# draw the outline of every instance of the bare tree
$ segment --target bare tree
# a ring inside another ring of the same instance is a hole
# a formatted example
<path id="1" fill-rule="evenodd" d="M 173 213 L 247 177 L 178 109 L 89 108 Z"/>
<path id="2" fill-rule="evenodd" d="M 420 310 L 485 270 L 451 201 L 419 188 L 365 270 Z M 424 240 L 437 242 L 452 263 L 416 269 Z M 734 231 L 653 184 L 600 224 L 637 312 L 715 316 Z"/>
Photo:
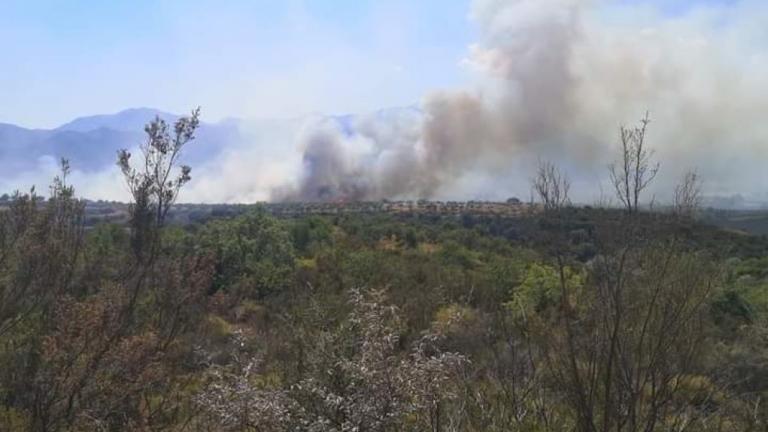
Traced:
<path id="1" fill-rule="evenodd" d="M 621 150 L 620 158 L 609 166 L 611 180 L 618 198 L 629 214 L 637 213 L 641 194 L 655 177 L 659 169 L 659 162 L 652 162 L 653 150 L 648 149 L 645 142 L 647 129 L 650 120 L 649 115 L 648 112 L 640 122 L 640 126 L 632 128 L 621 126 L 620 131 Z"/>
<path id="2" fill-rule="evenodd" d="M 685 173 L 680 182 L 675 188 L 674 203 L 674 212 L 679 216 L 686 218 L 693 217 L 700 206 L 701 202 L 701 181 L 700 177 L 696 171 L 692 170 Z"/>
<path id="3" fill-rule="evenodd" d="M 550 211 L 560 209 L 570 204 L 569 194 L 570 186 L 570 181 L 566 175 L 560 171 L 558 167 L 553 163 L 548 161 L 539 161 L 536 176 L 531 179 L 532 190 L 543 206 L 545 211 Z"/>

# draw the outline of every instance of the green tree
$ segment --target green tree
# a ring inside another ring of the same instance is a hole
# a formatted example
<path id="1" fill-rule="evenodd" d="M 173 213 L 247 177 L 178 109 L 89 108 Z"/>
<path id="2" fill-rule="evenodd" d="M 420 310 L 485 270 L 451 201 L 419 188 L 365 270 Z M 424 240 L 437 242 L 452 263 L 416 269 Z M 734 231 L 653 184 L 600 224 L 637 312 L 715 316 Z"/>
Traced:
<path id="1" fill-rule="evenodd" d="M 256 211 L 231 220 L 219 220 L 211 222 L 202 229 L 199 235 L 199 243 L 202 249 L 213 254 L 216 264 L 213 290 L 226 290 L 240 298 L 261 299 L 271 294 L 280 292 L 289 286 L 292 280 L 295 259 L 291 239 L 288 232 L 282 224 L 262 211 Z"/>

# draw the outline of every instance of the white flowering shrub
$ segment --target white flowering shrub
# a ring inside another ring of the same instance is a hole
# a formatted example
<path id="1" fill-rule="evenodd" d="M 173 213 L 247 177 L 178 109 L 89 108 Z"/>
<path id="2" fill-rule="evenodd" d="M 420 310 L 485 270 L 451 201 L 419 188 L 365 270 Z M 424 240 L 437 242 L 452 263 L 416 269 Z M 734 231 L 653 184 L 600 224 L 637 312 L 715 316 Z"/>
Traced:
<path id="1" fill-rule="evenodd" d="M 456 375 L 467 361 L 461 354 L 440 352 L 436 347 L 439 335 L 429 334 L 418 340 L 410 350 L 401 349 L 400 322 L 397 307 L 387 305 L 384 293 L 380 291 L 361 292 L 354 290 L 351 294 L 351 313 L 338 329 L 332 332 L 322 332 L 315 340 L 306 376 L 296 382 L 276 388 L 261 384 L 257 376 L 259 363 L 257 359 L 240 360 L 236 355 L 232 366 L 210 368 L 210 383 L 197 398 L 198 405 L 216 429 L 238 431 L 376 432 L 418 430 L 439 430 L 443 417 L 440 405 L 455 397 L 453 390 Z"/>

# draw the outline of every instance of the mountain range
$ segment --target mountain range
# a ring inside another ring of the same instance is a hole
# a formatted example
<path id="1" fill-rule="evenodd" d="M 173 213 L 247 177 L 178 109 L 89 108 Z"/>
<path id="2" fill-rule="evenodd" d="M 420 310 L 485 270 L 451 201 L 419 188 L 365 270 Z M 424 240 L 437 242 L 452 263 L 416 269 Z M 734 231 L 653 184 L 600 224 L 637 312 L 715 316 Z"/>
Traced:
<path id="1" fill-rule="evenodd" d="M 171 123 L 178 119 L 178 115 L 147 108 L 135 108 L 108 115 L 98 115 L 79 118 L 53 129 L 29 129 L 10 124 L 0 123 L 0 168 L 3 177 L 7 178 L 36 169 L 41 158 L 67 158 L 73 167 L 80 171 L 89 172 L 100 170 L 115 162 L 118 149 L 136 147 L 145 138 L 144 126 L 155 117 L 159 117 Z M 197 140 L 184 156 L 186 160 L 193 163 L 206 160 L 226 146 L 242 139 L 238 120 L 226 120 L 218 123 L 202 123 L 197 134 Z"/>

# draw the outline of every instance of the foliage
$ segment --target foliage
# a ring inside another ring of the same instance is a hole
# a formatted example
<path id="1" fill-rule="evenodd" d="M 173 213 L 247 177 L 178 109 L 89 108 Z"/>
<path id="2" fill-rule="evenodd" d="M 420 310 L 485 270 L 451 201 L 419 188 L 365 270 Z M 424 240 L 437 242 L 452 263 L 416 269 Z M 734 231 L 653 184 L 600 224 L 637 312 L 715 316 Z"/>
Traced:
<path id="1" fill-rule="evenodd" d="M 119 163 L 134 194 L 128 225 L 103 223 L 86 229 L 82 203 L 67 182 L 69 167 L 65 161 L 46 200 L 32 191 L 0 199 L 0 430 L 65 431 L 115 430 L 160 431 L 559 431 L 723 431 L 766 430 L 768 421 L 768 238 L 739 234 L 706 226 L 683 216 L 637 211 L 634 189 L 630 184 L 631 212 L 558 205 L 551 211 L 514 218 L 480 215 L 336 214 L 275 218 L 258 208 L 236 217 L 227 212 L 205 222 L 174 226 L 166 217 L 190 173 L 181 163 L 181 150 L 195 135 L 197 112 L 171 128 L 159 119 L 149 125 L 140 166 L 122 152 Z M 630 160 L 646 165 L 637 185 L 642 186 L 656 174 L 650 151 L 637 150 L 638 131 L 625 130 Z"/>
<path id="2" fill-rule="evenodd" d="M 561 295 L 561 280 L 557 269 L 546 265 L 533 263 L 527 271 L 525 277 L 520 285 L 514 289 L 510 301 L 505 304 L 513 316 L 523 319 L 536 314 L 542 314 L 559 303 Z M 575 297 L 582 293 L 578 291 L 583 285 L 583 277 L 571 268 L 567 266 L 564 270 L 565 283 L 568 289 Z"/>
<path id="3" fill-rule="evenodd" d="M 217 270 L 215 276 L 213 290 L 221 289 L 230 291 L 239 298 L 261 299 L 271 294 L 285 289 L 291 283 L 294 267 L 294 250 L 287 230 L 274 219 L 267 216 L 264 212 L 257 211 L 230 221 L 212 221 L 200 232 L 198 244 L 201 248 L 215 257 Z"/>

